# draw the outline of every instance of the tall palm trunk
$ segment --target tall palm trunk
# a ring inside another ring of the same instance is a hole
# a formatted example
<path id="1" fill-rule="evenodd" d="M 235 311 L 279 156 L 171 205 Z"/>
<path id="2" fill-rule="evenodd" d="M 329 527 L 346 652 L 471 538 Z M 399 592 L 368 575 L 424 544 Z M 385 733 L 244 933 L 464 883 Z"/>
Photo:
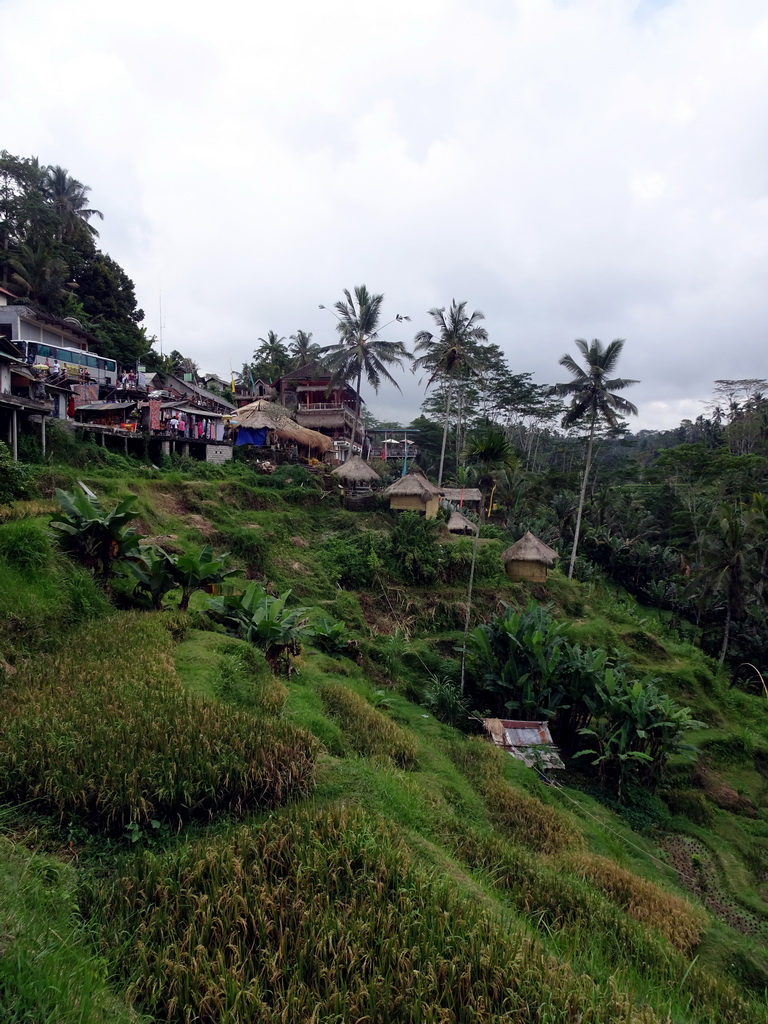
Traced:
<path id="1" fill-rule="evenodd" d="M 446 403 L 444 426 L 439 467 L 438 478 L 438 482 L 437 487 L 441 486 L 442 480 L 445 456 L 450 413 L 450 408 L 452 393 L 452 381 L 449 377 L 448 384 L 448 389 Z"/>
<path id="2" fill-rule="evenodd" d="M 358 371 L 356 388 L 357 392 L 355 418 L 352 437 L 345 461 L 349 460 L 353 452 L 353 447 L 358 430 L 361 416 L 361 397 L 360 393 L 362 372 L 362 363 Z M 362 451 L 362 442 L 361 444 L 361 453 Z"/>
<path id="3" fill-rule="evenodd" d="M 467 604 L 462 651 L 461 670 L 460 691 L 463 696 L 465 687 L 465 675 L 467 642 L 470 623 L 473 592 L 473 587 L 477 554 L 479 539 L 480 526 L 482 519 L 482 504 L 480 510 L 480 518 L 478 522 L 473 547 L 470 575 L 468 587 Z"/>
<path id="4" fill-rule="evenodd" d="M 596 422 L 596 412 L 593 408 L 591 419 L 586 463 L 581 487 L 573 545 L 568 574 L 568 578 L 571 579 L 573 575 L 579 540 L 581 523 L 587 483 L 591 465 L 594 435 Z"/>
<path id="5" fill-rule="evenodd" d="M 729 599 L 726 605 L 726 619 L 723 640 L 719 657 L 719 665 L 722 667 L 724 663 L 729 641 L 729 637 L 731 621 L 731 604 Z"/>

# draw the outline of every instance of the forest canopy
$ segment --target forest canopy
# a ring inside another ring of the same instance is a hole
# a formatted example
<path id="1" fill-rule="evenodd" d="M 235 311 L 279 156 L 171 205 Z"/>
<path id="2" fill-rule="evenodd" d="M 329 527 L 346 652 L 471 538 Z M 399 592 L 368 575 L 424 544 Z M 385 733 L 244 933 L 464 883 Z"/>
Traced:
<path id="1" fill-rule="evenodd" d="M 98 231 L 95 224 L 104 215 L 90 204 L 90 187 L 75 179 L 64 167 L 42 165 L 36 157 L 19 157 L 2 150 L 0 154 L 0 286 L 17 297 L 17 301 L 54 316 L 77 318 L 88 331 L 101 340 L 104 354 L 128 364 L 145 357 L 152 344 L 142 325 L 144 314 L 137 304 L 134 283 L 116 261 L 97 247 Z"/>

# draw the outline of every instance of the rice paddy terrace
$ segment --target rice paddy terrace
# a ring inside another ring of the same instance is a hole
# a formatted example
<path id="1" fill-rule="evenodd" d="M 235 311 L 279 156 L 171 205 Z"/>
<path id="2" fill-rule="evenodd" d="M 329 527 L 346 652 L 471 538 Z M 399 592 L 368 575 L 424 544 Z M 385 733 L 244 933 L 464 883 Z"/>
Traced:
<path id="1" fill-rule="evenodd" d="M 768 810 L 768 723 L 764 698 L 732 690 L 698 649 L 671 633 L 655 613 L 598 584 L 579 585 L 554 572 L 546 586 L 507 581 L 498 560 L 504 538 L 480 541 L 477 616 L 491 616 L 504 602 L 549 601 L 575 641 L 609 647 L 693 709 L 705 726 L 695 737 L 698 761 L 673 763 L 660 791 L 620 806 L 604 794 L 584 763 L 570 762 L 556 787 L 494 747 L 439 720 L 430 685 L 457 676 L 471 542 L 442 536 L 440 580 L 431 582 L 425 564 L 393 565 L 387 547 L 399 528 L 393 513 L 344 511 L 336 494 L 303 469 L 284 470 L 266 479 L 232 466 L 207 476 L 104 469 L 79 475 L 107 506 L 132 493 L 138 502 L 140 532 L 172 552 L 212 545 L 239 573 L 239 587 L 254 579 L 317 614 L 345 623 L 345 651 L 304 642 L 288 677 L 276 677 L 258 647 L 220 631 L 200 613 L 208 598 L 198 592 L 184 614 L 169 597 L 164 611 L 137 609 L 131 579 L 117 578 L 109 600 L 88 573 L 60 553 L 47 534 L 55 487 L 75 488 L 74 470 L 47 471 L 38 478 L 39 499 L 0 508 L 0 1013 L 3 1022 L 217 1022 L 492 1024 L 504 1022 L 758 1023 L 768 1020 Z"/>

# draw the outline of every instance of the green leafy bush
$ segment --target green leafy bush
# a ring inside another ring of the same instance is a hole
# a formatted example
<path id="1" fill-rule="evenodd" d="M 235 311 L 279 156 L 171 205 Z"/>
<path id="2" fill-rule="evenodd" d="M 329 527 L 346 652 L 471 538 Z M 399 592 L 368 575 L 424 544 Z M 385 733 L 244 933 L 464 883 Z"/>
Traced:
<path id="1" fill-rule="evenodd" d="M 97 575 L 104 583 L 108 584 L 117 561 L 137 552 L 139 543 L 139 534 L 128 524 L 140 514 L 135 506 L 136 498 L 131 496 L 119 502 L 117 506 L 108 512 L 103 510 L 97 498 L 90 498 L 83 492 L 72 493 L 57 489 L 56 494 L 63 511 L 52 517 L 50 525 L 63 550 Z"/>
<path id="2" fill-rule="evenodd" d="M 423 585 L 435 582 L 438 578 L 443 559 L 443 550 L 437 541 L 438 523 L 415 512 L 403 512 L 398 514 L 384 556 L 388 570 L 396 577 L 411 585 Z"/>
<path id="3" fill-rule="evenodd" d="M 371 531 L 367 531 L 360 533 L 355 533 L 344 538 L 332 537 L 325 541 L 318 551 L 318 559 L 340 586 L 346 589 L 361 590 L 370 586 L 374 582 L 376 570 L 381 564 L 381 554 L 382 542 L 380 537 Z"/>
<path id="4" fill-rule="evenodd" d="M 187 694 L 175 675 L 172 640 L 161 618 L 126 612 L 109 620 L 109 626 L 88 626 L 71 637 L 67 648 L 17 672 L 13 685 L 0 690 L 0 716 L 5 724 L 0 739 L 0 796 L 7 801 L 25 801 L 114 834 L 121 834 L 131 822 L 143 826 L 155 818 L 179 824 L 190 818 L 207 818 L 219 810 L 240 813 L 252 808 L 269 807 L 308 793 L 313 785 L 318 745 L 309 734 L 288 724 L 263 720 Z"/>
<path id="5" fill-rule="evenodd" d="M 248 585 L 241 595 L 226 595 L 208 600 L 208 613 L 231 633 L 263 649 L 265 657 L 273 671 L 288 674 L 290 670 L 290 658 L 300 653 L 302 640 L 311 638 L 312 633 L 308 623 L 308 610 L 304 608 L 287 608 L 286 604 L 291 592 L 287 591 L 278 597 L 268 594 L 260 584 L 254 582 Z"/>
<path id="6" fill-rule="evenodd" d="M 13 460 L 12 455 L 7 445 L 0 441 L 0 505 L 9 503 L 16 500 L 25 498 L 29 495 L 30 483 L 30 477 L 28 467 Z"/>

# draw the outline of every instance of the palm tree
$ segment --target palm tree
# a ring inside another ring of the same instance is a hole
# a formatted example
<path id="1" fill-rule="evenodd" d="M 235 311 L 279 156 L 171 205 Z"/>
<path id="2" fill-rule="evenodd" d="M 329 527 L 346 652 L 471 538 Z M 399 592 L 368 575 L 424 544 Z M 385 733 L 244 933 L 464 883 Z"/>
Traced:
<path id="1" fill-rule="evenodd" d="M 567 353 L 558 362 L 572 374 L 574 380 L 555 386 L 554 390 L 558 395 L 571 395 L 571 404 L 562 421 L 563 428 L 567 428 L 586 420 L 590 423 L 586 459 L 580 493 L 574 539 L 568 574 L 568 578 L 572 577 L 576 558 L 587 483 L 591 465 L 594 437 L 597 424 L 602 420 L 611 428 L 618 427 L 618 414 L 637 414 L 638 410 L 634 405 L 614 392 L 635 384 L 635 380 L 620 378 L 608 379 L 608 375 L 614 371 L 624 344 L 624 339 L 615 339 L 606 348 L 597 338 L 588 344 L 585 339 L 577 339 L 575 343 L 586 361 L 586 368 L 582 367 Z"/>
<path id="2" fill-rule="evenodd" d="M 454 299 L 446 316 L 445 307 L 435 308 L 428 311 L 438 330 L 437 337 L 424 329 L 415 335 L 416 351 L 425 353 L 414 361 L 414 365 L 432 372 L 427 381 L 427 388 L 436 380 L 441 379 L 447 381 L 447 392 L 443 436 L 438 475 L 438 487 L 442 482 L 443 471 L 450 413 L 450 408 L 454 382 L 465 374 L 477 372 L 472 349 L 476 343 L 487 341 L 488 333 L 478 322 L 484 319 L 484 314 L 476 309 L 470 316 L 466 314 L 466 300 L 459 303 Z"/>
<path id="3" fill-rule="evenodd" d="M 401 390 L 387 366 L 403 366 L 403 361 L 412 358 L 402 342 L 386 341 L 379 336 L 383 294 L 371 294 L 365 285 L 355 286 L 353 297 L 348 290 L 344 290 L 345 299 L 337 301 L 332 310 L 338 321 L 337 328 L 340 338 L 339 344 L 326 346 L 319 351 L 331 376 L 330 388 L 356 380 L 356 406 L 352 442 L 347 452 L 347 459 L 352 455 L 354 441 L 359 431 L 361 415 L 361 381 L 364 373 L 369 385 L 377 392 L 384 378 Z M 388 323 L 408 321 L 410 317 L 398 314 Z"/>
<path id="4" fill-rule="evenodd" d="M 88 207 L 88 193 L 92 190 L 71 176 L 67 170 L 59 166 L 51 166 L 46 169 L 44 184 L 44 190 L 46 197 L 56 213 L 59 223 L 57 235 L 59 241 L 74 242 L 84 238 L 97 237 L 99 232 L 88 222 L 95 216 L 103 220 L 103 214 L 98 210 Z"/>
<path id="5" fill-rule="evenodd" d="M 318 353 L 320 348 L 317 344 L 311 342 L 312 336 L 312 332 L 306 332 L 302 330 L 298 330 L 295 334 L 290 335 L 291 344 L 291 355 L 293 359 L 294 369 L 308 364 Z"/>
<path id="6" fill-rule="evenodd" d="M 253 353 L 253 359 L 261 364 L 259 369 L 261 373 L 268 377 L 270 383 L 288 368 L 290 360 L 284 337 L 279 337 L 275 331 L 270 330 L 266 339 L 259 337 L 260 347 Z"/>
<path id="7" fill-rule="evenodd" d="M 12 281 L 22 294 L 28 297 L 35 303 L 52 312 L 58 312 L 63 301 L 75 286 L 69 280 L 70 271 L 68 265 L 60 256 L 56 255 L 41 242 L 35 248 L 23 243 L 16 254 L 10 257 L 8 261 L 12 271 Z"/>
<path id="8" fill-rule="evenodd" d="M 729 642 L 731 625 L 734 618 L 739 619 L 745 614 L 749 596 L 759 592 L 760 566 L 755 557 L 755 549 L 750 536 L 744 512 L 730 504 L 724 504 L 717 509 L 701 537 L 700 550 L 703 566 L 702 570 L 696 581 L 706 596 L 720 595 L 724 598 L 726 614 L 723 637 L 718 663 L 723 666 Z"/>

